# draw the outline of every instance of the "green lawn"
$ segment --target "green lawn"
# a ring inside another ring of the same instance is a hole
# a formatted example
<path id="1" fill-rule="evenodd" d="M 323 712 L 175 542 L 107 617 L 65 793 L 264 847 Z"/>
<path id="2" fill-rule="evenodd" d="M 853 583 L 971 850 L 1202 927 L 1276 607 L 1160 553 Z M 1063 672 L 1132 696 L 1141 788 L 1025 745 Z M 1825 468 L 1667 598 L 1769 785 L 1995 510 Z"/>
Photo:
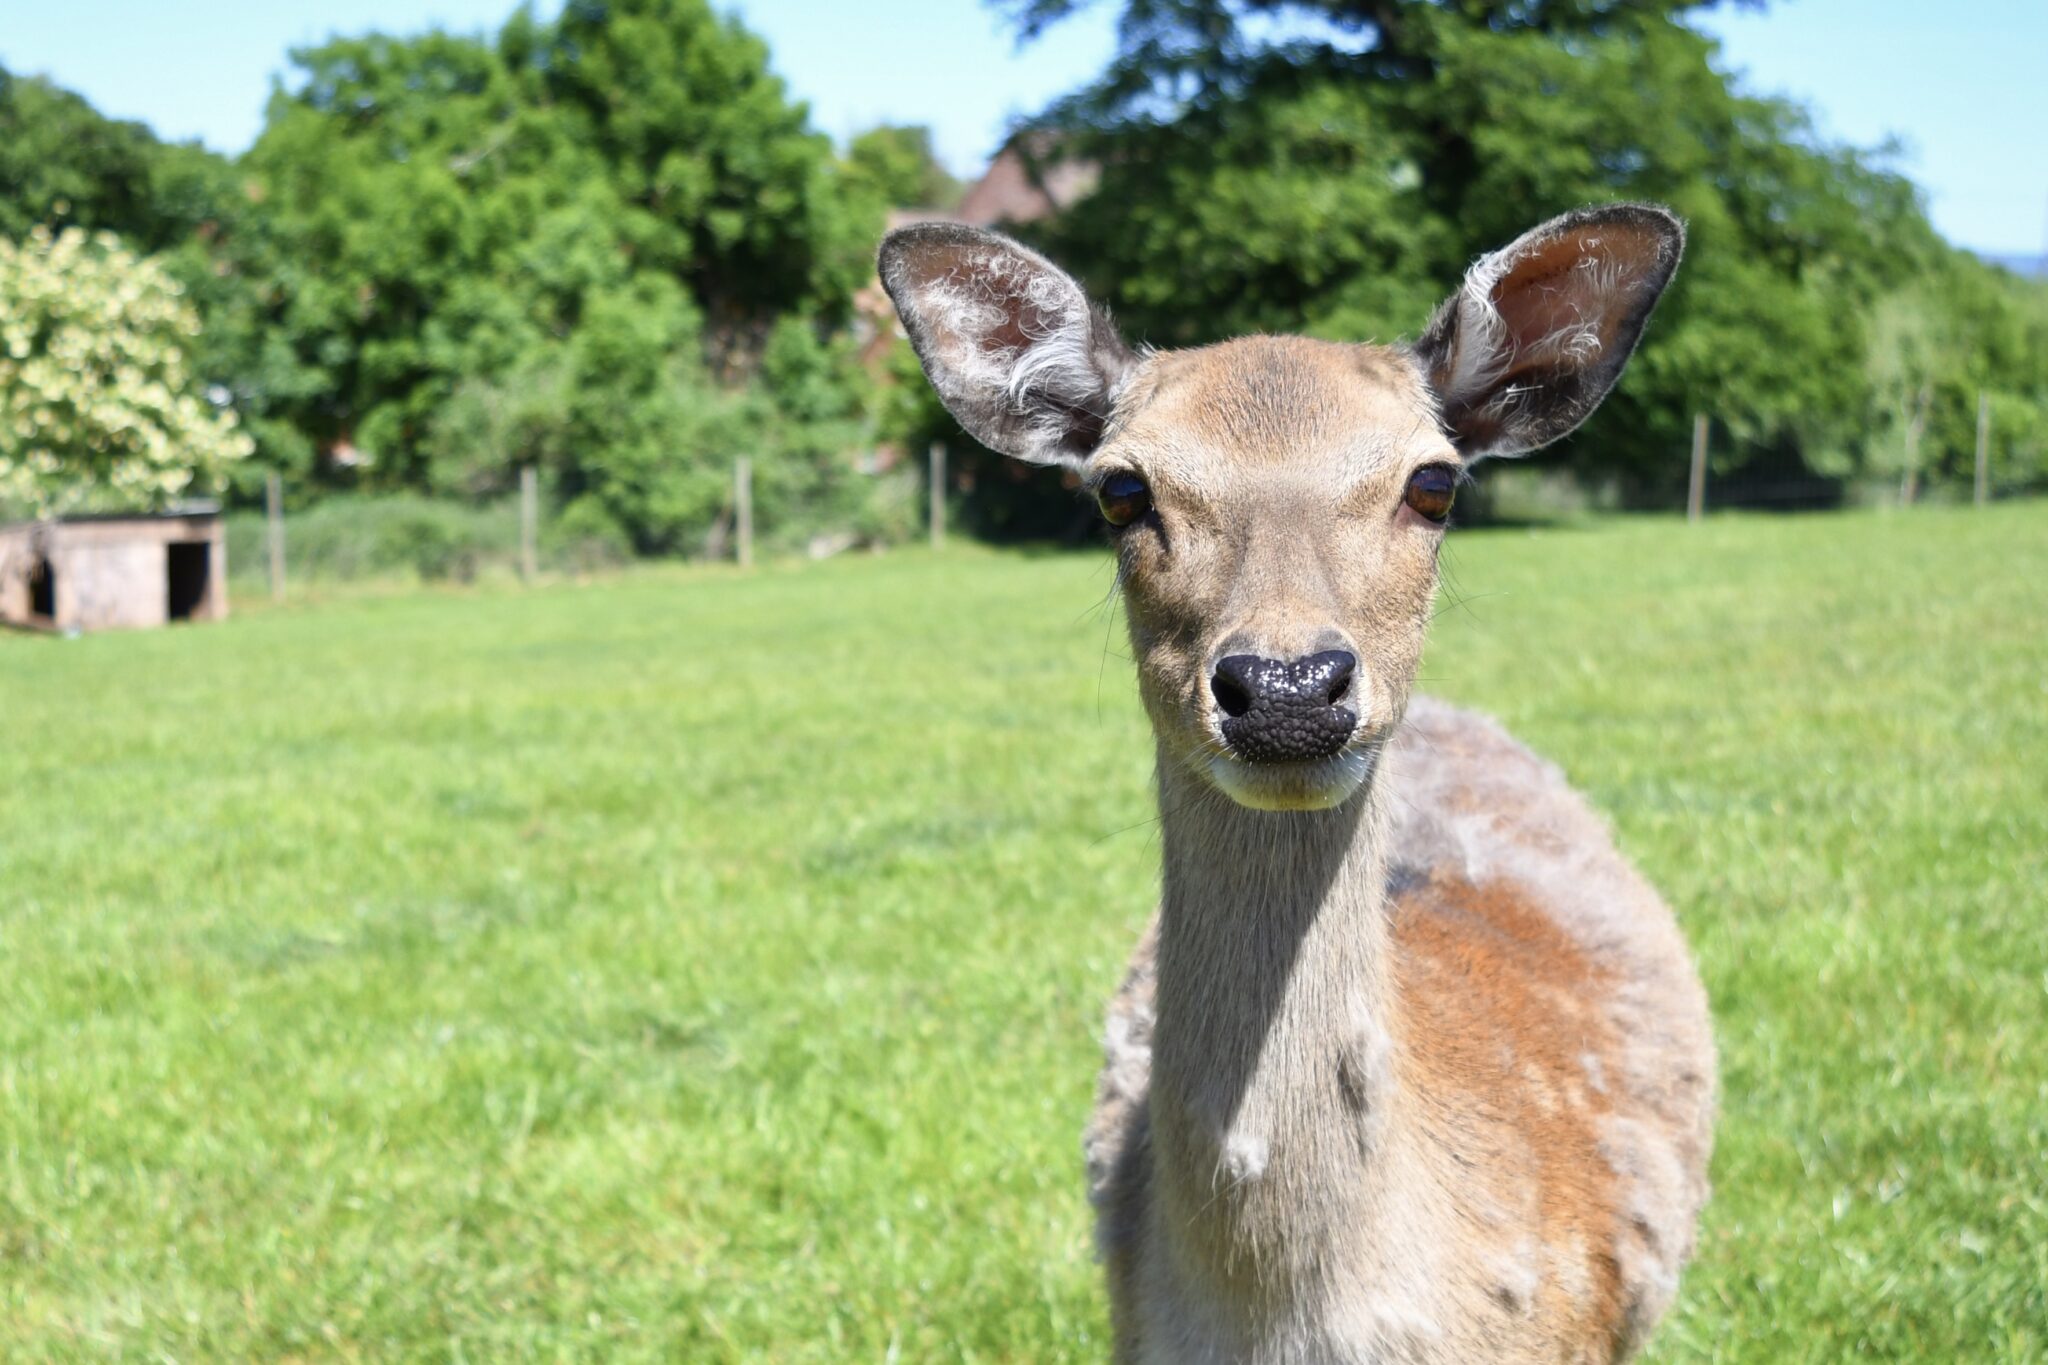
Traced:
<path id="1" fill-rule="evenodd" d="M 152 634 L 0 641 L 0 1358 L 1102 1360 L 1105 1322 L 1078 1167 L 1101 1005 L 1155 893 L 1149 754 L 1100 555 L 1023 556 L 959 547 L 756 572 L 646 571 L 589 587 L 366 593 Z M 1429 689 L 1492 711 L 1573 774 L 1677 908 L 1698 951 L 1718 1017 L 1726 1097 L 1703 1249 L 1653 1353 L 1657 1360 L 2048 1360 L 2048 504 L 1967 510 L 1458 533 L 1425 676 Z"/>

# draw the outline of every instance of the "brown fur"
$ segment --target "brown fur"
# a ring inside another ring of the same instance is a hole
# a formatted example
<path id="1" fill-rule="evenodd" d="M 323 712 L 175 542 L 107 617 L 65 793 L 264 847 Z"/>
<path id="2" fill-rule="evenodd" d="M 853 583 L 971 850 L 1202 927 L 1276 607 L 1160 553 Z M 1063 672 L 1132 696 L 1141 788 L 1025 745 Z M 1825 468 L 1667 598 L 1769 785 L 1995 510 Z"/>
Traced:
<path id="1" fill-rule="evenodd" d="M 1562 1324 L 1572 1339 L 1618 1344 L 1624 1333 L 1619 1262 L 1610 1244 L 1622 1219 L 1616 1179 L 1600 1154 L 1596 1121 L 1613 1107 L 1606 1088 L 1589 1085 L 1584 1058 L 1591 1055 L 1606 1072 L 1619 1062 L 1613 1033 L 1591 994 L 1606 988 L 1605 974 L 1514 884 L 1502 881 L 1476 886 L 1448 875 L 1399 894 L 1392 903 L 1400 992 L 1413 1025 L 1404 1030 L 1405 1078 L 1445 1130 L 1488 1131 L 1497 1143 L 1520 1145 L 1532 1169 L 1538 1238 L 1544 1245 L 1583 1247 L 1590 1291 L 1578 1298 L 1563 1293 L 1556 1278 L 1542 1284 L 1537 1312 Z"/>

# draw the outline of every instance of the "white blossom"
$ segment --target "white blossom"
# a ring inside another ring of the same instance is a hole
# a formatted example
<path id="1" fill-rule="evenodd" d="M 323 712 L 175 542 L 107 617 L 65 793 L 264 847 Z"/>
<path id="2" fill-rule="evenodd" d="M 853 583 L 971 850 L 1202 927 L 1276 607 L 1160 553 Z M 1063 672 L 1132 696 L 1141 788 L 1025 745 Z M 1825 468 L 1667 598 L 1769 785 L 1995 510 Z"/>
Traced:
<path id="1" fill-rule="evenodd" d="M 20 244 L 0 237 L 0 506 L 37 518 L 89 507 L 134 510 L 161 506 L 197 484 L 215 486 L 228 465 L 253 453 L 252 438 L 238 429 L 233 411 L 204 393 L 189 368 L 188 347 L 181 342 L 199 333 L 199 319 L 177 285 L 155 261 L 127 251 L 112 234 L 69 228 L 56 235 L 39 226 Z"/>

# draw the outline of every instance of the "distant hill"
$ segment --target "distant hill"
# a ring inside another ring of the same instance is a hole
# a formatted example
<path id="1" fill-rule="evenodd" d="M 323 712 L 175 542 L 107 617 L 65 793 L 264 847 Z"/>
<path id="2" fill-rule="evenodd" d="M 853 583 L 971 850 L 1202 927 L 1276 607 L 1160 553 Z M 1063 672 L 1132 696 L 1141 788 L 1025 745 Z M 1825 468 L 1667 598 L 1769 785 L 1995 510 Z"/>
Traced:
<path id="1" fill-rule="evenodd" d="M 2048 279 L 2048 256 L 2013 254 L 1980 253 L 1980 258 L 1991 264 L 2003 267 L 2023 276 Z"/>

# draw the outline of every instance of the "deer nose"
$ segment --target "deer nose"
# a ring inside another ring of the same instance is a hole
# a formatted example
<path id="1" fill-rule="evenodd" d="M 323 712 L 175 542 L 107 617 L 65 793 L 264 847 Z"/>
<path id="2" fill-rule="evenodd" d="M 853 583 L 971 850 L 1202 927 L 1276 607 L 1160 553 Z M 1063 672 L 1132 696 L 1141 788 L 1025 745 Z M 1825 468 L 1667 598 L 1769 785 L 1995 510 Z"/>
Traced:
<path id="1" fill-rule="evenodd" d="M 1253 762 L 1303 762 L 1329 757 L 1343 748 L 1358 722 L 1355 711 L 1340 703 L 1347 698 L 1358 661 L 1350 651 L 1329 650 L 1289 662 L 1242 654 L 1225 657 L 1216 664 L 1209 688 L 1224 716 L 1220 728 L 1225 742 L 1236 755 Z"/>

